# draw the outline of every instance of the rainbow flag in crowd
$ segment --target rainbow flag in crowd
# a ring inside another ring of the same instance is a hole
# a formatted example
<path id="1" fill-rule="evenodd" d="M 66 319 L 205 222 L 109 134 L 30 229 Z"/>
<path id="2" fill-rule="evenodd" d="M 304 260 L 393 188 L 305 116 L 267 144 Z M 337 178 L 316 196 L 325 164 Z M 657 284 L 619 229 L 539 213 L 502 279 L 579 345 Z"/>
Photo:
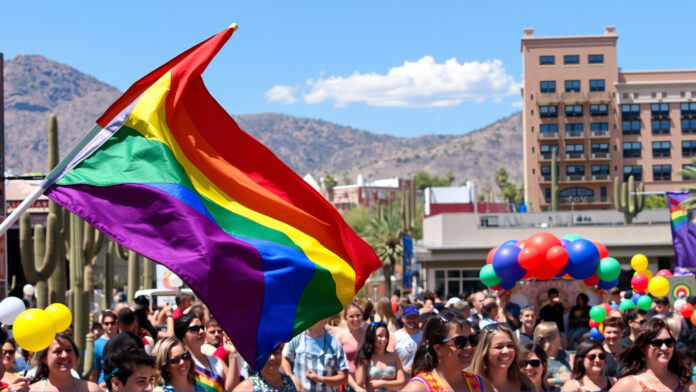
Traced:
<path id="1" fill-rule="evenodd" d="M 252 367 L 261 369 L 270 352 L 317 321 L 337 313 L 351 300 L 371 273 L 382 265 L 371 248 L 358 237 L 329 203 L 262 144 L 244 132 L 207 91 L 200 75 L 237 27 L 232 26 L 183 53 L 135 83 L 97 120 L 97 124 L 69 156 L 46 178 L 47 196 L 87 221 L 122 245 L 162 264 L 181 277 L 208 306 L 239 351 Z"/>
<path id="2" fill-rule="evenodd" d="M 681 207 L 680 203 L 691 197 L 690 191 L 679 191 L 677 192 L 666 192 L 670 216 L 675 256 L 675 274 L 679 275 L 692 274 L 696 272 L 696 225 L 693 224 L 695 215 L 693 211 L 690 212 Z"/>

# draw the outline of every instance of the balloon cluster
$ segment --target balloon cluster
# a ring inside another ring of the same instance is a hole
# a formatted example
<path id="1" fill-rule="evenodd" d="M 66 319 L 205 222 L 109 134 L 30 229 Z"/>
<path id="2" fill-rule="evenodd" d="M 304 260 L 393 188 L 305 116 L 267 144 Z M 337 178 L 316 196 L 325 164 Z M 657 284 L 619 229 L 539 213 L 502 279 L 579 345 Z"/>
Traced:
<path id="1" fill-rule="evenodd" d="M 686 319 L 691 319 L 692 324 L 696 325 L 696 313 L 694 310 L 694 306 L 684 300 L 680 298 L 674 302 L 674 309 L 680 312 L 681 315 Z"/>
<path id="2" fill-rule="evenodd" d="M 494 289 L 512 289 L 517 281 L 533 277 L 539 280 L 547 280 L 555 277 L 582 280 L 589 286 L 596 286 L 601 289 L 606 290 L 616 287 L 621 269 L 618 261 L 610 257 L 605 246 L 598 242 L 593 242 L 576 235 L 567 235 L 560 239 L 550 233 L 540 232 L 534 234 L 527 239 L 518 241 L 510 240 L 488 252 L 487 265 L 480 270 L 480 278 L 483 284 Z"/>
<path id="3" fill-rule="evenodd" d="M 589 325 L 591 329 L 590 334 L 591 339 L 595 340 L 599 340 L 603 338 L 604 327 L 603 326 L 603 322 L 609 314 L 613 309 L 608 303 L 601 303 L 601 304 L 592 306 L 589 313 L 590 317 Z"/>
<path id="4" fill-rule="evenodd" d="M 640 309 L 647 310 L 652 306 L 652 299 L 646 294 L 648 293 L 655 297 L 662 297 L 667 295 L 670 291 L 670 285 L 667 278 L 672 276 L 672 273 L 668 270 L 663 269 L 653 276 L 653 272 L 648 269 L 648 260 L 646 256 L 642 254 L 635 254 L 631 260 L 631 266 L 635 272 L 631 280 L 631 283 L 634 293 L 632 300 Z M 642 302 L 643 306 L 639 306 Z"/>
<path id="5" fill-rule="evenodd" d="M 69 309 L 65 305 L 58 303 L 49 305 L 45 310 L 34 308 L 28 309 L 20 313 L 13 322 L 13 333 L 15 340 L 19 346 L 26 350 L 35 352 L 47 348 L 55 338 L 56 333 L 65 331 L 70 325 L 72 321 L 72 316 Z"/>

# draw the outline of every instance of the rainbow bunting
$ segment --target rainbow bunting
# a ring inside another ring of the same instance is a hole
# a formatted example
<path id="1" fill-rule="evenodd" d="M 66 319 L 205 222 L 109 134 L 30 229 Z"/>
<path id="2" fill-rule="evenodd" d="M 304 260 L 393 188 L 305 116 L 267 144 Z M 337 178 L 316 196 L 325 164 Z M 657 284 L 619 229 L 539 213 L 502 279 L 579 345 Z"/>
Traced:
<path id="1" fill-rule="evenodd" d="M 328 202 L 263 145 L 243 131 L 206 90 L 201 75 L 211 60 L 233 33 L 236 26 L 232 26 L 183 53 L 135 83 L 97 120 L 97 124 L 76 148 L 46 179 L 47 196 L 81 217 L 122 245 L 162 264 L 182 278 L 207 305 L 231 338 L 238 350 L 253 368 L 260 369 L 277 345 L 290 339 L 317 321 L 340 311 L 354 296 L 371 273 L 382 265 L 371 248 L 357 236 Z"/>

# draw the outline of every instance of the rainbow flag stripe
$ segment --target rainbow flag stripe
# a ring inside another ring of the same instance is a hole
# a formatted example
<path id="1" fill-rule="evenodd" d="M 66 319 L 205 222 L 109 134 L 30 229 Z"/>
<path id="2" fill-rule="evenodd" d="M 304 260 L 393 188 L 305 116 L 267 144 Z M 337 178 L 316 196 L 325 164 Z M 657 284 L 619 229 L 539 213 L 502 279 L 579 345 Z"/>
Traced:
<path id="1" fill-rule="evenodd" d="M 44 180 L 54 184 L 46 192 L 47 196 L 81 217 L 122 245 L 162 264 L 182 278 L 207 305 L 231 338 L 238 350 L 253 368 L 261 369 L 270 352 L 317 321 L 340 311 L 353 297 L 371 273 L 382 265 L 371 248 L 357 236 L 328 202 L 263 145 L 243 131 L 207 91 L 200 75 L 235 30 L 231 27 L 188 50 L 138 81 L 97 120 L 97 124 L 70 155 Z"/>

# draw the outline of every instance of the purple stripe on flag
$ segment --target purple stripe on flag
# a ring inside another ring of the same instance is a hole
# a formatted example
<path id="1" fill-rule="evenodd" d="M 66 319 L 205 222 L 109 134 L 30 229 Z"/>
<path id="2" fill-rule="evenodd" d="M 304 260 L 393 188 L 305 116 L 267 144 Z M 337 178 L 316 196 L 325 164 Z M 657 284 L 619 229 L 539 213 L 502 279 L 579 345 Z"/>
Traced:
<path id="1" fill-rule="evenodd" d="M 244 241 L 231 237 L 207 217 L 163 191 L 141 184 L 124 184 L 106 187 L 99 187 L 87 185 L 51 186 L 45 195 L 92 224 L 98 229 L 122 245 L 162 264 L 179 276 L 207 305 L 245 358 L 255 358 L 257 345 L 256 338 L 264 295 L 264 282 L 263 261 L 257 249 Z M 90 206 L 86 211 L 82 206 Z"/>
<path id="2" fill-rule="evenodd" d="M 674 223 L 672 226 L 672 231 L 674 251 L 674 262 L 675 266 L 674 271 L 674 275 L 683 275 L 694 274 L 696 271 L 696 225 L 688 224 L 680 226 L 676 231 Z M 692 197 L 689 191 L 680 191 L 678 192 L 666 192 L 669 208 L 676 207 L 680 207 L 680 203 Z"/>

